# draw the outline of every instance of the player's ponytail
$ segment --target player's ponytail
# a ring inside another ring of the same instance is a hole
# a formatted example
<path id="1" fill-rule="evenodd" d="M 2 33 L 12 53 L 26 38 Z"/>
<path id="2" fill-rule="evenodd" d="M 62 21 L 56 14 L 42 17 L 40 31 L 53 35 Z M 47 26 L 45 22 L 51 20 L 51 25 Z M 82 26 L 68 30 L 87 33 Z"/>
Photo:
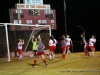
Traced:
<path id="1" fill-rule="evenodd" d="M 54 36 L 51 36 L 50 38 L 53 42 L 54 43 L 55 43 Z"/>

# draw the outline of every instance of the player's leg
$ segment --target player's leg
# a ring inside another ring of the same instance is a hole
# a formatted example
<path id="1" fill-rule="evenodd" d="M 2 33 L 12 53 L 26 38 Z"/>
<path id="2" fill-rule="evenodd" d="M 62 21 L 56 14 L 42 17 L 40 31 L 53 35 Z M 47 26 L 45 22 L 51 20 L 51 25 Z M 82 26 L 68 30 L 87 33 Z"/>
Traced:
<path id="1" fill-rule="evenodd" d="M 35 55 L 34 62 L 34 66 L 35 68 L 37 61 L 37 57 L 38 59 L 37 55 Z"/>
<path id="2" fill-rule="evenodd" d="M 94 46 L 90 46 L 91 52 L 90 53 L 93 57 L 94 55 L 95 47 Z"/>
<path id="3" fill-rule="evenodd" d="M 23 56 L 22 52 L 23 54 L 22 50 L 19 49 L 18 51 L 19 55 L 18 59 L 21 60 Z"/>
<path id="4" fill-rule="evenodd" d="M 52 60 L 52 56 L 53 48 L 51 45 L 49 48 L 50 52 L 49 50 L 49 56 L 50 60 Z"/>
<path id="5" fill-rule="evenodd" d="M 55 57 L 56 46 L 54 46 L 52 54 L 52 59 L 56 58 Z"/>
<path id="6" fill-rule="evenodd" d="M 85 56 L 89 56 L 89 54 L 87 48 L 84 48 Z"/>
<path id="7" fill-rule="evenodd" d="M 62 59 L 65 59 L 66 53 L 66 47 L 62 47 L 62 51 L 63 51 L 62 55 Z"/>
<path id="8" fill-rule="evenodd" d="M 32 55 L 31 53 L 30 58 L 33 58 L 34 54 L 34 50 L 32 50 Z"/>
<path id="9" fill-rule="evenodd" d="M 70 45 L 68 45 L 67 48 L 67 54 L 71 54 L 70 49 Z"/>
<path id="10" fill-rule="evenodd" d="M 95 49 L 94 45 L 91 49 L 92 51 L 92 56 L 94 56 Z"/>
<path id="11" fill-rule="evenodd" d="M 86 45 L 86 52 L 87 56 L 89 56 L 88 45 Z"/>
<path id="12" fill-rule="evenodd" d="M 47 63 L 44 55 L 44 52 L 41 52 L 41 57 L 43 61 L 44 62 L 46 67 L 47 67 Z"/>

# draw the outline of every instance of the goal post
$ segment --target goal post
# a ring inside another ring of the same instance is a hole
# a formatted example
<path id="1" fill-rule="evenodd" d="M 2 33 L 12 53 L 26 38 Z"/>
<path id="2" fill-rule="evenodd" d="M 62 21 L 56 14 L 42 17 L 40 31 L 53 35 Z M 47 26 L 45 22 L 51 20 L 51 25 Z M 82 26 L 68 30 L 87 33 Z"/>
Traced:
<path id="1" fill-rule="evenodd" d="M 4 24 L 0 26 L 1 29 L 3 27 L 2 31 L 3 32 L 3 33 L 2 33 L 0 35 L 3 35 L 4 32 L 5 35 L 5 36 L 2 37 L 3 41 L 5 38 L 6 42 L 6 46 L 5 44 L 6 49 L 2 49 L 5 50 L 6 55 L 5 56 L 7 59 L 7 61 L 11 61 L 11 59 L 10 58 L 18 55 L 17 51 L 18 39 L 24 39 L 25 43 L 23 46 L 23 51 L 26 52 L 32 50 L 31 48 L 32 48 L 31 40 L 33 35 L 35 36 L 33 37 L 38 37 L 36 36 L 40 35 L 42 39 L 41 39 L 46 46 L 48 43 L 48 41 L 51 35 L 51 26 L 49 25 L 36 25 L 24 24 L 20 24 L 8 23 L 4 23 Z M 28 30 L 16 30 L 12 31 L 11 28 L 11 26 L 16 26 L 14 27 L 19 26 L 21 27 L 24 28 L 26 27 L 24 26 L 29 27 L 32 29 Z M 1 48 L 1 43 L 0 46 Z M 32 28 L 33 27 L 33 30 Z"/>

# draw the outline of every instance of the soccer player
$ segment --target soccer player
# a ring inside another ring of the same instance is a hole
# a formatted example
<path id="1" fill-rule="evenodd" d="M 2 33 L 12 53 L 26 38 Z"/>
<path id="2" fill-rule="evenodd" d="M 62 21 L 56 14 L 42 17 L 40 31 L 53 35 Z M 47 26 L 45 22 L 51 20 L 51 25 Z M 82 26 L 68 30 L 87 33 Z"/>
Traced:
<path id="1" fill-rule="evenodd" d="M 61 49 L 63 53 L 62 54 L 62 60 L 64 60 L 66 55 L 66 51 L 67 43 L 66 45 L 67 42 L 65 38 L 65 35 L 62 35 L 61 44 Z"/>
<path id="2" fill-rule="evenodd" d="M 89 48 L 90 48 L 92 52 L 90 52 L 92 55 L 93 57 L 94 55 L 95 48 L 94 45 L 96 42 L 96 36 L 94 35 L 91 36 L 93 37 L 89 39 Z"/>
<path id="3" fill-rule="evenodd" d="M 38 47 L 37 44 L 37 38 L 33 38 L 32 41 L 32 50 L 34 52 L 30 55 L 30 59 L 31 58 L 36 55 L 37 47 Z"/>
<path id="4" fill-rule="evenodd" d="M 82 41 L 81 44 L 84 44 L 84 48 L 85 56 L 89 56 L 88 48 L 88 44 L 85 38 L 84 32 L 83 34 L 81 34 Z"/>
<path id="5" fill-rule="evenodd" d="M 70 49 L 70 45 L 72 45 L 72 41 L 70 37 L 69 39 L 69 35 L 66 35 L 66 38 L 65 38 L 67 42 L 66 45 L 67 43 L 67 54 L 71 54 Z"/>
<path id="6" fill-rule="evenodd" d="M 53 60 L 55 56 L 56 47 L 57 41 L 58 40 L 54 39 L 54 36 L 51 36 L 49 41 L 49 45 L 50 55 L 49 56 L 50 60 Z"/>
<path id="7" fill-rule="evenodd" d="M 46 67 L 47 67 L 47 63 L 45 58 L 44 55 L 44 51 L 43 51 L 45 47 L 43 43 L 42 44 L 41 39 L 38 39 L 37 46 L 38 44 L 38 48 L 37 53 L 34 60 L 34 68 L 36 65 L 38 56 L 42 56 L 41 57 L 44 62 Z"/>
<path id="8" fill-rule="evenodd" d="M 18 46 L 18 52 L 19 54 L 18 59 L 21 60 L 23 56 L 22 45 L 24 44 L 24 40 L 23 39 L 19 39 Z"/>

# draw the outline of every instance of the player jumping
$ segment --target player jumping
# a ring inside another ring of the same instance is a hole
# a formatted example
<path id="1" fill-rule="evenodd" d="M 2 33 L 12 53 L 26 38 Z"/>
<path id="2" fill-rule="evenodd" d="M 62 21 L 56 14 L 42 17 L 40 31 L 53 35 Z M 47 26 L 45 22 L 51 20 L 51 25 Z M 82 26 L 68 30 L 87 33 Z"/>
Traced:
<path id="1" fill-rule="evenodd" d="M 36 55 L 37 47 L 37 38 L 33 38 L 32 41 L 32 51 L 34 52 L 30 55 L 30 59 L 31 58 Z"/>
<path id="2" fill-rule="evenodd" d="M 96 42 L 96 36 L 94 35 L 91 36 L 93 37 L 89 39 L 89 48 L 90 48 L 92 52 L 90 52 L 92 55 L 93 57 L 94 55 L 95 48 L 94 45 Z"/>
<path id="3" fill-rule="evenodd" d="M 24 40 L 23 39 L 19 39 L 18 46 L 18 52 L 19 54 L 18 59 L 21 60 L 23 56 L 22 45 L 24 44 Z"/>

